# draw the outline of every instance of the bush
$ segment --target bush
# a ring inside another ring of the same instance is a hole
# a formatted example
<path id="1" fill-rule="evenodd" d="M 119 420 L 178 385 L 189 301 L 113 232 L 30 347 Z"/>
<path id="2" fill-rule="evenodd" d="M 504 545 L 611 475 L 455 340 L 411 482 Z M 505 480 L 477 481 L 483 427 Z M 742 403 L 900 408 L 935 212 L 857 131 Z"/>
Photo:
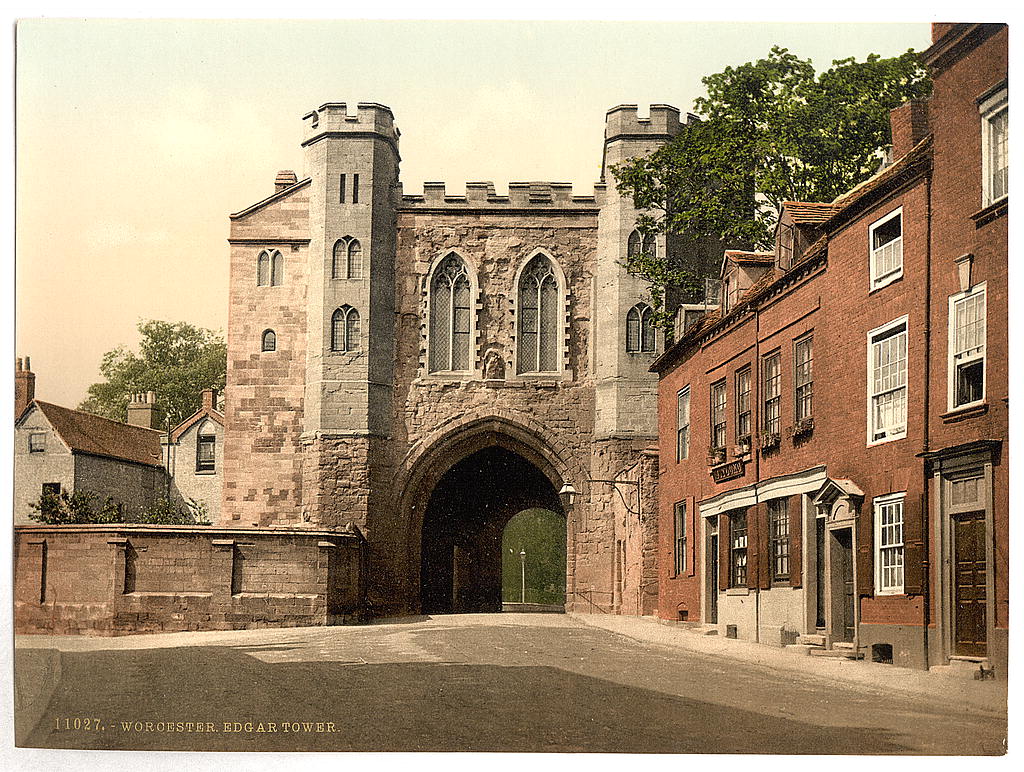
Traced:
<path id="1" fill-rule="evenodd" d="M 99 506 L 97 494 L 87 491 L 76 491 L 72 493 L 61 491 L 60 493 L 44 492 L 38 501 L 29 504 L 33 512 L 29 514 L 30 519 L 50 525 L 132 523 L 154 524 L 210 525 L 206 504 L 190 498 L 182 507 L 164 498 L 159 499 L 140 513 L 125 516 L 124 506 L 108 497 Z"/>
<path id="2" fill-rule="evenodd" d="M 81 524 L 99 524 L 114 523 L 123 521 L 122 507 L 109 496 L 97 510 L 98 496 L 88 491 L 77 491 L 69 494 L 66 490 L 59 493 L 44 492 L 38 501 L 30 504 L 34 512 L 29 514 L 30 519 L 52 525 Z"/>

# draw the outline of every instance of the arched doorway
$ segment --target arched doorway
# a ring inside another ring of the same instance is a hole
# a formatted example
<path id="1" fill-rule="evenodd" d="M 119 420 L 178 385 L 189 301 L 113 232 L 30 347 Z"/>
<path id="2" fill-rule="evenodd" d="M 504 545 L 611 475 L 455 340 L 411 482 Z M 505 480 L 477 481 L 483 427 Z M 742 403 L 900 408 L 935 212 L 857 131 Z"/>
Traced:
<path id="1" fill-rule="evenodd" d="M 423 518 L 421 556 L 421 608 L 424 613 L 500 612 L 502 601 L 502 537 L 506 524 L 517 514 L 533 508 L 544 508 L 565 518 L 557 491 L 550 478 L 523 456 L 509 448 L 496 444 L 476 450 L 455 463 L 443 474 L 430 492 Z"/>

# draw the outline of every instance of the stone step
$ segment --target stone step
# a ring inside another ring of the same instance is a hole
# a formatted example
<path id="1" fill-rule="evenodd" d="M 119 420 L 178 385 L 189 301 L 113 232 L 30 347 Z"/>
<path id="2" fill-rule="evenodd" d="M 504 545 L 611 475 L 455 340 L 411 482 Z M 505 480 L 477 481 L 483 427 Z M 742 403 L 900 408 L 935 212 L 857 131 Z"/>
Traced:
<path id="1" fill-rule="evenodd" d="M 815 645 L 811 645 L 796 643 L 798 644 L 789 644 L 784 647 L 785 651 L 796 655 L 805 656 L 810 655 L 813 650 L 821 650 L 821 648 Z"/>
<path id="2" fill-rule="evenodd" d="M 837 641 L 832 643 L 832 649 L 853 650 L 855 647 L 853 642 Z"/>
<path id="3" fill-rule="evenodd" d="M 821 634 L 806 634 L 798 636 L 796 643 L 811 646 L 824 646 L 825 642 L 825 636 Z"/>
<path id="4" fill-rule="evenodd" d="M 691 628 L 691 631 L 699 635 L 703 635 L 707 636 L 714 635 L 718 635 L 718 630 L 717 626 L 711 625 L 702 625 Z"/>
<path id="5" fill-rule="evenodd" d="M 857 651 L 852 649 L 842 648 L 834 648 L 830 650 L 815 648 L 811 648 L 808 653 L 813 656 L 833 658 L 860 660 L 864 657 L 863 653 Z"/>

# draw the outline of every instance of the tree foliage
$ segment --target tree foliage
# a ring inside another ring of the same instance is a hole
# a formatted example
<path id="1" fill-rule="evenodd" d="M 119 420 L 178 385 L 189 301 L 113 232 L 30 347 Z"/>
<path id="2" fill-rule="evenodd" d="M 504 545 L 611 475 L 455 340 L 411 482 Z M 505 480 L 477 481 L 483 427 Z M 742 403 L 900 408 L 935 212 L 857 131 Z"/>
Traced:
<path id="1" fill-rule="evenodd" d="M 172 427 L 200 408 L 202 390 L 209 388 L 223 390 L 226 376 L 226 344 L 219 333 L 181 322 L 145 320 L 137 325 L 140 335 L 139 354 L 121 346 L 103 355 L 100 369 L 105 381 L 89 386 L 87 399 L 80 404 L 79 409 L 119 421 L 126 420 L 127 405 L 133 393 L 152 391 L 156 394 L 158 406 L 165 411 Z"/>
<path id="2" fill-rule="evenodd" d="M 860 63 L 851 58 L 834 61 L 829 69 L 817 76 L 811 63 L 775 46 L 767 57 L 703 78 L 708 95 L 696 100 L 695 109 L 705 119 L 689 124 L 681 134 L 650 156 L 634 158 L 612 168 L 620 191 L 632 196 L 637 209 L 650 212 L 637 219 L 643 233 L 671 232 L 698 238 L 713 238 L 735 248 L 767 248 L 772 244 L 774 229 L 784 201 L 830 201 L 871 175 L 879 166 L 884 148 L 890 143 L 889 112 L 907 100 L 927 96 L 931 82 L 913 50 L 886 60 L 873 53 Z M 671 259 L 643 254 L 627 260 L 630 270 L 658 286 L 684 286 L 694 278 Z"/>

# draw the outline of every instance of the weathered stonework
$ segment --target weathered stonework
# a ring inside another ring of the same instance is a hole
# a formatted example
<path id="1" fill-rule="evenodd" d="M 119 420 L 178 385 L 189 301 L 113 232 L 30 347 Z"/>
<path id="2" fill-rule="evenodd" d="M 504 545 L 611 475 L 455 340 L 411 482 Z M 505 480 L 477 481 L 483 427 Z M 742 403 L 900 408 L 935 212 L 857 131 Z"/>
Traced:
<path id="1" fill-rule="evenodd" d="M 369 601 L 374 613 L 418 612 L 428 509 L 445 474 L 459 462 L 496 447 L 527 460 L 546 480 L 537 491 L 473 491 L 496 518 L 508 518 L 503 499 L 553 503 L 565 485 L 578 491 L 573 505 L 563 507 L 567 525 L 567 608 L 649 613 L 646 588 L 653 586 L 652 529 L 656 461 L 637 454 L 656 442 L 656 380 L 647 367 L 665 345 L 659 332 L 656 351 L 626 352 L 625 313 L 644 298 L 644 286 L 621 267 L 637 212 L 602 179 L 591 196 L 574 196 L 568 184 L 512 182 L 507 196 L 497 196 L 491 183 L 468 183 L 465 196 L 446 194 L 443 184 L 427 183 L 422 194 L 403 195 L 398 178 L 398 133 L 388 108 L 364 103 L 350 116 L 345 106 L 328 103 L 305 116 L 308 179 L 278 185 L 274 196 L 232 216 L 232 264 L 223 523 L 339 528 L 353 522 L 367 538 Z M 453 252 L 465 265 L 469 291 L 469 368 L 455 372 L 430 372 L 431 277 L 444 259 Z M 538 253 L 549 260 L 556 284 L 554 353 L 557 367 L 523 374 L 518 352 L 521 321 L 518 286 L 525 267 Z M 604 164 L 651 152 L 683 129 L 677 109 L 655 104 L 649 118 L 639 118 L 634 105 L 609 111 Z M 627 470 L 644 486 L 643 527 L 623 518 L 619 496 L 610 486 L 590 481 L 615 478 Z M 332 313 L 345 307 L 359 311 L 358 342 L 348 351 L 332 345 Z M 287 259 L 283 286 L 257 286 L 257 254 L 276 247 Z M 477 548 L 504 524 L 494 520 L 456 551 L 455 583 L 470 581 L 464 550 Z M 355 274 L 332 263 L 338 242 L 360 242 L 362 266 Z M 277 332 L 277 352 L 260 352 L 260 334 L 267 328 Z M 618 541 L 636 564 L 627 574 L 616 563 Z M 703 251 L 694 251 L 695 266 L 702 267 Z"/>

